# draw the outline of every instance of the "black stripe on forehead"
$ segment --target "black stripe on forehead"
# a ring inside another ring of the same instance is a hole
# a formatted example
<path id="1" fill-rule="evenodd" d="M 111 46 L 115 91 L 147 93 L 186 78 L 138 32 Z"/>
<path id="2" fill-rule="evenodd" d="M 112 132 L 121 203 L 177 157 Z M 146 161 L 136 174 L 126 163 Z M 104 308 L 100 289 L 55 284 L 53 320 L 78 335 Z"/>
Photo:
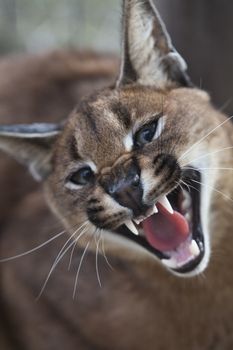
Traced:
<path id="1" fill-rule="evenodd" d="M 81 104 L 78 111 L 82 114 L 85 120 L 89 125 L 91 130 L 92 130 L 96 135 L 98 131 L 97 130 L 96 119 L 96 115 L 93 108 L 90 104 L 84 102 L 84 103 Z"/>
<path id="2" fill-rule="evenodd" d="M 76 161 L 80 160 L 80 155 L 79 157 L 77 146 L 77 142 L 74 136 L 73 135 L 69 141 L 69 154 L 70 152 L 71 159 Z"/>
<path id="3" fill-rule="evenodd" d="M 131 117 L 130 113 L 126 107 L 123 104 L 119 102 L 113 102 L 110 107 L 115 116 L 117 117 L 119 122 L 127 129 L 129 129 L 131 125 Z"/>

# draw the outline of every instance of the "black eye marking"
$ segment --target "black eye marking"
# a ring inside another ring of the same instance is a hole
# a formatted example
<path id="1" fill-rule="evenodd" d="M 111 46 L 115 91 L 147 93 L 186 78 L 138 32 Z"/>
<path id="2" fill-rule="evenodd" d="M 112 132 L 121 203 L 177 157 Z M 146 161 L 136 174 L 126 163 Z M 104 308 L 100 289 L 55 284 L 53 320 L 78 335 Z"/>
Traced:
<path id="1" fill-rule="evenodd" d="M 145 125 L 140 129 L 137 131 L 134 137 L 134 146 L 137 147 L 141 147 L 149 143 L 153 140 L 154 137 L 158 126 L 159 118 L 158 119 L 151 122 Z"/>
<path id="2" fill-rule="evenodd" d="M 93 183 L 95 176 L 91 168 L 89 167 L 85 167 L 81 169 L 80 169 L 72 174 L 69 178 L 68 181 L 76 185 L 80 185 L 83 186 L 88 184 Z"/>

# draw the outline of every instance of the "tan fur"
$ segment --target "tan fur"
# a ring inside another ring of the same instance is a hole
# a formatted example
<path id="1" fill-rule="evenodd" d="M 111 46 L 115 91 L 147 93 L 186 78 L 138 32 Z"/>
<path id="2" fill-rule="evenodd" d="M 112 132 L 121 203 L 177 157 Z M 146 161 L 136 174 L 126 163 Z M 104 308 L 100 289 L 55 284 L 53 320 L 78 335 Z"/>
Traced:
<path id="1" fill-rule="evenodd" d="M 113 56 L 109 55 L 101 55 L 91 52 L 74 51 L 57 51 L 46 53 L 39 55 L 22 55 L 6 57 L 0 60 L 0 74 L 1 78 L 0 89 L 0 124 L 20 123 L 49 121 L 52 122 L 63 120 L 81 98 L 91 91 L 113 83 L 118 63 L 117 59 Z M 24 169 L 8 157 L 1 154 L 0 162 L 1 174 L 1 191 L 0 214 L 0 222 L 4 220 L 13 204 L 27 192 L 35 188 L 35 184 Z M 26 190 L 24 183 L 28 183 Z"/>
<path id="2" fill-rule="evenodd" d="M 36 349 L 68 349 L 159 350 L 231 350 L 233 346 L 232 320 L 233 316 L 232 292 L 233 288 L 232 267 L 232 203 L 233 193 L 232 172 L 222 169 L 233 168 L 232 145 L 233 126 L 230 121 L 213 107 L 207 94 L 197 89 L 180 87 L 180 82 L 161 90 L 155 85 L 149 87 L 132 81 L 117 88 L 105 89 L 82 100 L 71 114 L 52 149 L 52 172 L 44 183 L 45 192 L 50 206 L 71 236 L 75 229 L 87 222 L 86 233 L 79 242 L 70 271 L 67 271 L 70 257 L 66 255 L 53 274 L 38 303 L 34 301 L 57 254 L 69 236 L 61 237 L 51 246 L 46 246 L 44 253 L 38 252 L 15 263 L 6 263 L 2 269 L 2 279 L 1 296 L 4 322 L 7 336 L 12 328 L 17 330 L 11 348 Z M 169 173 L 166 165 L 162 174 L 155 176 L 156 164 L 152 165 L 153 158 L 162 152 L 172 154 L 181 167 L 194 164 L 203 169 L 203 180 L 201 208 L 204 230 L 210 241 L 211 254 L 196 272 L 197 276 L 190 278 L 179 278 L 166 269 L 157 258 L 135 243 L 119 237 L 118 233 L 112 232 L 132 216 L 130 209 L 120 205 L 105 190 L 106 183 L 113 183 L 119 174 L 127 175 L 134 157 L 138 160 L 144 185 L 144 201 L 151 205 L 161 194 L 166 194 L 177 186 L 175 173 L 170 175 L 172 181 L 168 181 L 161 187 L 164 179 Z M 34 245 L 35 238 L 40 238 L 42 242 L 47 239 L 55 222 L 45 208 L 41 194 L 35 193 L 20 201 L 11 213 L 14 220 L 7 223 L 2 236 L 1 255 L 16 255 L 15 245 L 23 251 Z M 124 141 L 129 132 L 135 133 L 138 127 L 161 113 L 164 117 L 165 125 L 159 138 L 140 150 L 126 150 Z M 90 165 L 96 175 L 95 185 L 79 186 L 69 186 L 70 175 L 83 165 Z M 74 300 L 72 298 L 73 288 L 79 263 L 83 256 L 83 250 L 90 241 L 90 245 L 80 273 Z M 114 270 L 109 268 L 103 256 L 96 256 L 96 244 L 101 244 L 100 237 L 101 227 L 107 257 Z M 96 202 L 103 207 L 97 216 L 99 226 L 91 223 L 88 213 Z M 98 272 L 103 287 L 98 286 Z M 126 1 L 132 5 L 135 1 Z M 46 228 L 41 227 L 43 222 Z"/>

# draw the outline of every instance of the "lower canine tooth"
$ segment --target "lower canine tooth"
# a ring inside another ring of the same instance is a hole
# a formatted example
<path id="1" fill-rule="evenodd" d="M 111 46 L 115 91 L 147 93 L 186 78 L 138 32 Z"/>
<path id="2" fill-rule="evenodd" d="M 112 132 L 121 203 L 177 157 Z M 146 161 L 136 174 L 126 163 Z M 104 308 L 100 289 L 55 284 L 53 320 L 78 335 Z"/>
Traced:
<path id="1" fill-rule="evenodd" d="M 187 206 L 189 206 L 187 207 L 191 206 L 191 196 L 188 192 L 184 190 L 183 193 L 184 199 L 183 203 Z"/>
<path id="2" fill-rule="evenodd" d="M 127 227 L 133 234 L 138 235 L 139 235 L 138 231 L 135 226 L 131 220 L 129 220 L 125 222 L 125 224 Z"/>
<path id="3" fill-rule="evenodd" d="M 185 216 L 186 220 L 190 222 L 191 221 L 191 217 L 190 213 L 186 213 Z"/>
<path id="4" fill-rule="evenodd" d="M 174 212 L 172 207 L 169 201 L 166 196 L 163 196 L 159 198 L 158 202 L 171 214 L 175 213 Z"/>
<path id="5" fill-rule="evenodd" d="M 189 249 L 193 256 L 194 254 L 195 258 L 197 256 L 200 254 L 200 250 L 198 246 L 198 245 L 195 240 L 192 240 L 191 245 L 190 243 Z"/>

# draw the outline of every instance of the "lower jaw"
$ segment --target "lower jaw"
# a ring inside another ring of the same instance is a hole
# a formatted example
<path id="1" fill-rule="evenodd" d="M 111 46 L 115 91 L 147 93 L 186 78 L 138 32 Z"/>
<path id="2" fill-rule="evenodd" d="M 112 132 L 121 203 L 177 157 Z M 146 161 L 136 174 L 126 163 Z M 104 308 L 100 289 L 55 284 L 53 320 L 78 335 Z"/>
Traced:
<path id="1" fill-rule="evenodd" d="M 118 233 L 140 245 L 160 260 L 162 264 L 166 267 L 173 273 L 184 277 L 194 275 L 201 271 L 201 267 L 199 267 L 205 255 L 205 244 L 200 222 L 200 197 L 199 193 L 201 189 L 196 184 L 196 188 L 197 187 L 192 195 L 192 200 L 194 201 L 192 209 L 194 218 L 190 230 L 194 232 L 189 235 L 186 241 L 181 244 L 178 248 L 171 252 L 163 252 L 158 250 L 149 244 L 145 237 L 143 230 L 141 230 L 141 235 L 137 236 L 133 236 L 129 230 L 122 226 Z M 180 257 L 178 255 L 177 264 L 175 260 L 178 253 L 183 254 L 182 248 L 182 244 L 187 245 L 190 241 L 191 243 L 193 239 L 197 245 L 199 249 L 199 253 L 195 256 L 191 257 L 187 256 L 180 262 L 179 261 Z M 201 175 L 198 171 L 194 169 L 193 174 L 201 183 Z M 173 193 L 168 196 L 172 202 Z"/>
<path id="2" fill-rule="evenodd" d="M 184 275 L 192 273 L 196 272 L 195 271 L 201 263 L 203 259 L 205 254 L 205 250 L 204 245 L 202 242 L 200 247 L 198 244 L 199 252 L 200 253 L 196 256 L 192 258 L 192 257 L 189 258 L 181 264 L 178 263 L 176 267 L 169 266 L 169 269 L 177 274 Z M 190 236 L 187 241 L 188 241 L 187 244 L 191 242 L 192 242 L 193 238 L 194 237 Z M 167 260 L 162 260 L 162 263 L 166 266 L 167 266 L 166 263 Z M 183 243 L 186 244 L 186 242 Z"/>
<path id="3" fill-rule="evenodd" d="M 178 276 L 185 277 L 193 276 L 198 274 L 197 269 L 200 273 L 202 268 L 198 269 L 200 265 L 205 255 L 205 244 L 201 243 L 202 248 L 200 250 L 200 254 L 196 257 L 187 261 L 187 262 L 178 267 L 173 267 L 169 266 L 166 262 L 170 260 L 170 252 L 162 252 L 153 248 L 146 240 L 142 235 L 133 238 L 126 228 L 122 226 L 120 230 L 116 233 L 130 241 L 135 243 L 135 246 L 138 246 L 144 250 L 148 253 L 154 258 L 158 261 L 159 259 L 160 264 L 172 273 Z M 192 237 L 187 238 L 191 241 Z"/>

